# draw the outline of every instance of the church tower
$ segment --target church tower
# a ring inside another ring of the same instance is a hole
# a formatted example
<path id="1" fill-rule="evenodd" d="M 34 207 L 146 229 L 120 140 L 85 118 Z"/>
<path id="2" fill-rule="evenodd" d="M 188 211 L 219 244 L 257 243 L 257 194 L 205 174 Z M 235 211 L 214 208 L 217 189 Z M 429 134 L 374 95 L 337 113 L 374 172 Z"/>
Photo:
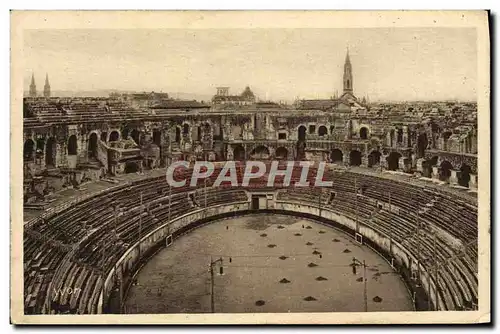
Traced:
<path id="1" fill-rule="evenodd" d="M 50 86 L 48 76 L 48 74 L 46 74 L 45 84 L 44 86 L 44 90 L 43 94 L 45 98 L 50 98 L 51 93 L 50 90 Z"/>
<path id="2" fill-rule="evenodd" d="M 36 87 L 35 83 L 34 74 L 32 73 L 31 83 L 29 87 L 29 96 L 31 97 L 35 97 L 37 96 Z"/>
<path id="3" fill-rule="evenodd" d="M 349 51 L 347 48 L 347 50 L 344 67 L 343 82 L 343 92 L 346 93 L 353 93 L 353 83 L 352 72 L 352 68 L 349 55 Z"/>

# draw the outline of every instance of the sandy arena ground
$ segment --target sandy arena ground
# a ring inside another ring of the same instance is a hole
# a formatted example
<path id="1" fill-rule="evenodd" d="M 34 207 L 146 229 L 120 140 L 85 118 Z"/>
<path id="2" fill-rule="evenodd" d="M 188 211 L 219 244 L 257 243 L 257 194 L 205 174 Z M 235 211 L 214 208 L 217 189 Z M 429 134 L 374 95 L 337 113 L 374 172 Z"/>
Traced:
<path id="1" fill-rule="evenodd" d="M 126 299 L 126 313 L 196 313 L 211 312 L 210 291 L 211 291 L 209 266 L 210 260 L 222 258 L 223 274 L 220 276 L 220 263 L 214 265 L 214 289 L 215 313 L 268 312 L 364 312 L 363 266 L 357 267 L 355 275 L 351 265 L 353 257 L 360 261 L 366 260 L 368 311 L 413 311 L 411 299 L 403 282 L 384 259 L 366 247 L 358 245 L 348 235 L 312 221 L 281 215 L 260 214 L 218 221 L 197 229 L 178 239 L 167 249 L 163 249 L 146 264 L 137 276 L 138 284 L 132 286 Z"/>

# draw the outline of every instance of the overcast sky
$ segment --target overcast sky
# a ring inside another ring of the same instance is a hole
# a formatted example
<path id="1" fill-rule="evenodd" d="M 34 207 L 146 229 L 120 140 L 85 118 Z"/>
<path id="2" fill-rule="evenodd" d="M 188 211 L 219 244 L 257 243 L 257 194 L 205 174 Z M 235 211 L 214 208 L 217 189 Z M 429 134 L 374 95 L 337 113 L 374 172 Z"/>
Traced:
<path id="1" fill-rule="evenodd" d="M 86 90 L 109 89 L 148 91 L 181 92 L 213 95 L 217 86 L 229 86 L 231 94 L 239 94 L 247 84 L 261 98 L 292 100 L 296 97 L 305 98 L 328 98 L 335 90 L 342 91 L 342 77 L 346 48 L 349 47 L 354 78 L 354 93 L 359 97 L 369 94 L 370 100 L 436 100 L 445 99 L 476 100 L 477 54 L 475 29 L 447 28 L 392 28 L 388 29 L 239 29 L 217 30 L 206 29 L 190 30 L 173 29 L 163 30 L 27 30 L 24 35 L 24 84 L 27 91 L 34 71 L 38 91 L 42 91 L 45 73 L 48 73 L 52 90 Z"/>

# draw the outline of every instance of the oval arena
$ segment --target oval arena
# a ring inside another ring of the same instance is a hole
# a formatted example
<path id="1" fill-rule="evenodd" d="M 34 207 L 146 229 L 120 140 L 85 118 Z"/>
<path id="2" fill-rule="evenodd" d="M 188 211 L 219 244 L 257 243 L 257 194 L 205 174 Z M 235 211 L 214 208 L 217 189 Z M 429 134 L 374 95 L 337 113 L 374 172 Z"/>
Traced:
<path id="1" fill-rule="evenodd" d="M 161 169 L 140 175 L 134 174 L 131 179 L 74 199 L 72 203 L 66 199 L 61 204 L 39 218 L 28 221 L 25 228 L 25 270 L 26 312 L 31 313 L 120 313 L 123 309 L 126 292 L 134 281 L 134 275 L 151 256 L 196 227 L 218 219 L 235 217 L 259 212 L 284 214 L 313 220 L 341 231 L 355 242 L 366 245 L 384 257 L 402 278 L 416 310 L 434 309 L 436 300 L 439 310 L 459 310 L 472 309 L 477 302 L 477 245 L 473 241 L 477 236 L 477 207 L 472 199 L 445 188 L 423 186 L 422 181 L 414 180 L 410 177 L 366 171 L 362 169 L 341 170 L 330 165 L 324 173 L 334 180 L 332 188 L 268 186 L 256 179 L 245 188 L 212 188 L 215 175 L 203 182 L 203 187 L 191 187 L 175 188 L 169 186 Z M 185 177 L 189 179 L 192 170 L 187 169 Z M 239 170 L 239 181 L 243 176 L 243 170 Z M 107 181 L 98 181 L 100 186 Z"/>
<path id="2" fill-rule="evenodd" d="M 477 104 L 459 102 L 369 103 L 354 96 L 349 55 L 344 66 L 344 94 L 323 100 L 298 100 L 294 105 L 258 100 L 248 86 L 241 95 L 229 95 L 229 87 L 220 87 L 210 103 L 173 99 L 166 93 L 113 94 L 105 98 L 51 98 L 47 76 L 44 97 L 37 97 L 34 77 L 23 106 L 24 272 L 24 308 L 26 314 L 68 314 L 204 312 L 414 311 L 440 310 L 447 311 L 477 310 L 478 300 Z M 236 162 L 236 187 L 217 184 L 217 178 L 226 162 Z M 287 183 L 281 175 L 268 182 L 272 161 L 279 161 L 282 169 L 286 161 L 295 161 Z M 178 161 L 187 161 L 185 168 L 175 170 L 179 179 L 187 181 L 181 186 L 171 187 L 166 178 L 167 169 Z M 191 182 L 196 161 L 214 162 L 214 172 L 210 175 Z M 257 161 L 266 167 L 263 175 L 245 180 L 242 164 Z M 305 176 L 308 186 L 300 188 L 302 170 L 298 164 L 305 161 L 325 164 L 320 172 L 316 163 Z M 317 174 L 332 183 L 327 186 L 315 186 Z M 454 111 L 454 117 L 441 117 L 439 110 Z"/>

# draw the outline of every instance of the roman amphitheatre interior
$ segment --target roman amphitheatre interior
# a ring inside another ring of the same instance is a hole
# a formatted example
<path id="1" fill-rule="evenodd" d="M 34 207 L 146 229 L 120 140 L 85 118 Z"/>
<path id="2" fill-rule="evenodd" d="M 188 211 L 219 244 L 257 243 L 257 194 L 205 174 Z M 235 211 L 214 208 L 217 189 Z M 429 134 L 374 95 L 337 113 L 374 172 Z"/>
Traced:
<path id="1" fill-rule="evenodd" d="M 107 97 L 53 97 L 48 75 L 45 80 L 42 97 L 38 94 L 34 74 L 23 106 L 24 210 L 24 314 L 307 312 L 476 310 L 478 303 L 477 107 L 475 102 L 421 102 L 381 103 L 354 96 L 351 59 L 346 53 L 342 76 L 343 91 L 327 99 L 298 100 L 291 104 L 258 99 L 249 86 L 239 95 L 230 95 L 228 87 L 219 87 L 210 102 L 176 99 L 165 93 L 114 93 Z M 279 161 L 279 169 L 286 169 L 286 161 L 293 161 L 291 183 L 300 179 L 299 161 L 314 161 L 306 180 L 313 182 L 320 161 L 327 163 L 322 177 L 333 182 L 327 187 L 285 185 L 282 177 L 268 185 L 267 173 L 241 186 L 246 162 L 261 161 L 269 169 L 272 161 Z M 236 161 L 239 187 L 213 186 L 226 161 Z M 215 162 L 214 174 L 190 186 L 195 161 Z M 168 167 L 176 161 L 188 161 L 190 166 L 176 170 L 176 177 L 188 180 L 184 187 L 172 187 L 165 178 Z"/>

